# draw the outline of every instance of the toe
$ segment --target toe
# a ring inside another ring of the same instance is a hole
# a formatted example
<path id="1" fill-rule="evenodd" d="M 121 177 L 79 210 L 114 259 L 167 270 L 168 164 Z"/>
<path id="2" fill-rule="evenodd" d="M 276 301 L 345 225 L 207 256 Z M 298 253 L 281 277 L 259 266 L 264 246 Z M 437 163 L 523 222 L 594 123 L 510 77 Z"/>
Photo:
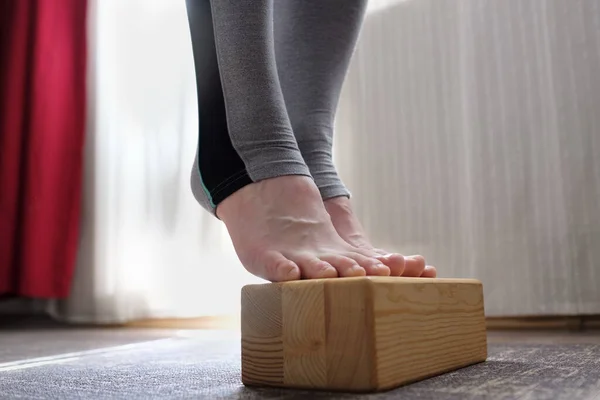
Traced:
<path id="1" fill-rule="evenodd" d="M 437 277 L 437 271 L 435 267 L 434 266 L 426 265 L 422 274 L 421 273 L 421 277 L 428 278 L 433 278 Z"/>
<path id="2" fill-rule="evenodd" d="M 300 279 L 301 275 L 300 270 L 297 264 L 283 256 L 281 253 L 273 251 L 274 252 L 269 252 L 264 255 L 262 264 L 263 266 L 262 271 L 264 271 L 258 275 L 262 278 L 274 282 L 294 280 Z"/>
<path id="3" fill-rule="evenodd" d="M 318 258 L 314 256 L 303 255 L 296 258 L 293 258 L 299 267 L 301 272 L 302 278 L 308 279 L 329 278 L 333 278 L 338 276 L 337 270 L 329 263 Z"/>
<path id="4" fill-rule="evenodd" d="M 365 270 L 367 275 L 388 276 L 390 275 L 390 268 L 381 261 L 374 257 L 369 257 L 355 252 L 352 252 L 345 255 L 351 258 L 355 261 Z"/>
<path id="5" fill-rule="evenodd" d="M 405 269 L 405 258 L 401 254 L 395 253 L 386 254 L 375 257 L 384 264 L 390 269 L 390 275 L 395 276 L 401 276 Z"/>
<path id="6" fill-rule="evenodd" d="M 337 271 L 339 276 L 342 277 L 363 276 L 366 275 L 365 269 L 360 266 L 354 259 L 340 255 L 329 255 L 320 257 L 324 261 L 328 263 L 334 267 Z"/>
<path id="7" fill-rule="evenodd" d="M 405 256 L 405 268 L 402 276 L 409 277 L 420 277 L 424 271 L 425 267 L 425 260 L 422 256 L 418 255 L 412 256 Z"/>

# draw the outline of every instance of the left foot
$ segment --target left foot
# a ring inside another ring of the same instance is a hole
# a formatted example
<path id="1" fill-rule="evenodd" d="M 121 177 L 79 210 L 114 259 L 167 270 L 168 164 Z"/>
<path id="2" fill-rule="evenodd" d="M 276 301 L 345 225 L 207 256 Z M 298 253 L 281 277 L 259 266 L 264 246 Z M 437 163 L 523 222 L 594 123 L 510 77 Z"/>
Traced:
<path id="1" fill-rule="evenodd" d="M 389 267 L 391 271 L 391 275 L 397 276 L 414 277 L 423 277 L 434 278 L 437 274 L 435 267 L 426 265 L 424 258 L 420 255 L 404 256 L 398 253 L 390 253 L 380 249 L 375 248 L 368 239 L 361 224 L 356 216 L 353 212 L 350 200 L 345 196 L 328 199 L 324 201 L 325 207 L 331 218 L 333 224 L 339 235 L 348 243 L 365 251 L 365 255 L 376 258 Z"/>

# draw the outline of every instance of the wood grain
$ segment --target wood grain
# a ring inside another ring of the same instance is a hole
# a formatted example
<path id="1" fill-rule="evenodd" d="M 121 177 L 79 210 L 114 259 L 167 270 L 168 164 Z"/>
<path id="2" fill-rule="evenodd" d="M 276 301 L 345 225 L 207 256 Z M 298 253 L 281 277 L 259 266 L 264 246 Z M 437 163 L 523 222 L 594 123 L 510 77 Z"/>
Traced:
<path id="1" fill-rule="evenodd" d="M 339 279 L 330 280 L 326 286 L 327 359 L 327 388 L 334 390 L 346 390 L 350 388 L 354 391 L 367 391 L 376 386 L 377 376 L 377 369 L 375 363 L 375 351 L 372 296 L 367 279 L 358 279 L 343 280 Z"/>
<path id="2" fill-rule="evenodd" d="M 254 384 L 275 385 L 283 385 L 283 351 L 281 285 L 268 285 L 249 285 L 242 288 L 241 307 L 242 360 L 241 358 L 242 381 Z"/>
<path id="3" fill-rule="evenodd" d="M 324 281 L 318 281 L 311 285 L 306 285 L 301 281 L 287 283 L 282 286 L 283 320 L 284 383 L 289 386 L 307 388 L 326 386 L 327 379 L 326 370 L 326 341 L 324 295 Z"/>
<path id="4" fill-rule="evenodd" d="M 373 281 L 377 362 L 380 388 L 389 388 L 415 381 L 485 360 L 487 356 L 487 348 L 482 285 L 476 281 L 418 280 L 395 280 L 384 279 Z"/>
<path id="5" fill-rule="evenodd" d="M 471 280 L 360 277 L 302 281 L 246 286 L 242 292 L 242 380 L 244 384 L 351 391 L 375 391 L 394 387 L 485 360 L 487 349 L 482 287 L 480 282 Z"/>

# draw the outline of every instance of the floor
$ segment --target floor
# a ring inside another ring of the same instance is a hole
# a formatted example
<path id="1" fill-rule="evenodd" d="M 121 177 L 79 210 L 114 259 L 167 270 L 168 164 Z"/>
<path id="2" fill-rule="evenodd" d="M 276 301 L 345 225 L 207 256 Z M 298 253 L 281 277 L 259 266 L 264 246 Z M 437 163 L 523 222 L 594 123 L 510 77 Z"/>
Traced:
<path id="1" fill-rule="evenodd" d="M 247 388 L 240 384 L 239 335 L 236 330 L 186 330 L 67 328 L 52 323 L 4 324 L 0 332 L 0 399 L 153 399 L 306 399 L 393 399 L 397 398 L 416 399 L 600 399 L 600 332 L 489 332 L 489 358 L 487 362 L 380 394 L 359 395 L 288 390 Z"/>

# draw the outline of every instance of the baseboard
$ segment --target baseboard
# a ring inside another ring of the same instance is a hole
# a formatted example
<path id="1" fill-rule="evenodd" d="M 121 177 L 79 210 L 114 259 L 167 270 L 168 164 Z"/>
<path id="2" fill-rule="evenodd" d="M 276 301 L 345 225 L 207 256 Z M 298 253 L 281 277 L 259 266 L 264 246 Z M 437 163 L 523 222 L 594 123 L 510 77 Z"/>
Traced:
<path id="1" fill-rule="evenodd" d="M 214 329 L 219 330 L 223 329 L 227 330 L 232 329 L 238 329 L 240 325 L 239 316 L 233 315 L 223 315 L 221 316 L 209 316 L 193 318 L 186 318 L 180 319 L 176 318 L 156 319 L 151 319 L 132 321 L 124 324 L 125 327 L 132 328 L 143 328 L 166 329 Z"/>
<path id="2" fill-rule="evenodd" d="M 490 317 L 486 318 L 487 330 L 567 330 L 572 331 L 594 329 L 600 329 L 600 315 L 586 315 L 584 316 L 545 316 L 541 317 L 537 316 L 513 317 Z M 134 321 L 125 324 L 124 327 L 137 328 L 176 329 L 219 329 L 234 330 L 240 327 L 239 315 L 223 315 L 221 316 L 211 316 L 183 319 L 172 318 L 168 319 L 150 319 Z"/>
<path id="3" fill-rule="evenodd" d="M 511 317 L 490 317 L 486 318 L 487 330 L 508 330 L 512 329 L 519 330 L 567 330 L 574 331 L 600 328 L 600 315 L 583 315 L 579 316 L 545 316 L 541 317 L 537 316 Z"/>
<path id="4" fill-rule="evenodd" d="M 600 315 L 593 315 L 584 318 L 584 328 L 589 329 L 600 329 Z"/>

